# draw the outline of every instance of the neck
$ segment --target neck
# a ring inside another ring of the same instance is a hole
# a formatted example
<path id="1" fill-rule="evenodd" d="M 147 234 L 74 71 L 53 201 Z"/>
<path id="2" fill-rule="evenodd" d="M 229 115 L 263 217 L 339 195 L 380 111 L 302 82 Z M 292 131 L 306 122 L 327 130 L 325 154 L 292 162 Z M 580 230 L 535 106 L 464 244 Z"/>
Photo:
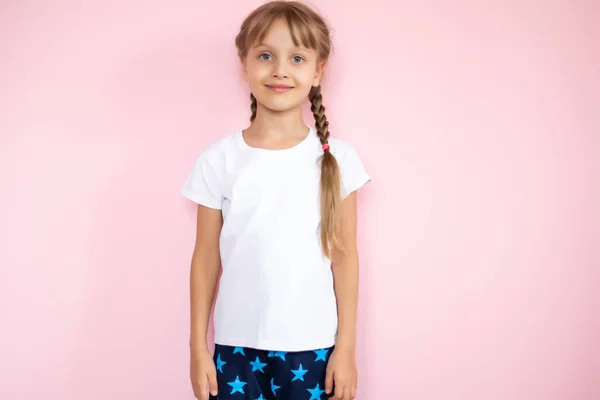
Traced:
<path id="1" fill-rule="evenodd" d="M 283 112 L 278 112 L 267 109 L 259 103 L 257 106 L 257 114 L 255 120 L 247 130 L 260 136 L 275 138 L 302 136 L 306 135 L 307 127 L 302 117 L 302 106 Z"/>

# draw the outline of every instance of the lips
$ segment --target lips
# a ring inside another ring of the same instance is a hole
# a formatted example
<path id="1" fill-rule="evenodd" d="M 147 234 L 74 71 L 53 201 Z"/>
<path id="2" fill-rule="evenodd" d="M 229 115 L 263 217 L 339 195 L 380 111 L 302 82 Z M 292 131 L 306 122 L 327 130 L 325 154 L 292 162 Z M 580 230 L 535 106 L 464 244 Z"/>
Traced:
<path id="1" fill-rule="evenodd" d="M 265 85 L 267 88 L 275 92 L 285 92 L 290 90 L 293 89 L 293 86 L 278 84 L 273 84 L 271 85 Z"/>

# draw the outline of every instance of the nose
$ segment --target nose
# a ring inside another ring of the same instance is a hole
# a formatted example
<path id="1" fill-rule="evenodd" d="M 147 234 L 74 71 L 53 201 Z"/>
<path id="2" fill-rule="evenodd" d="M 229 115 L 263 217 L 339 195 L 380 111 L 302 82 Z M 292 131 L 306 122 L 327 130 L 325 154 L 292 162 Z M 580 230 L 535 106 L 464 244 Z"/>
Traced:
<path id="1" fill-rule="evenodd" d="M 276 78 L 280 79 L 284 78 L 288 78 L 288 73 L 285 67 L 285 62 L 280 61 L 274 64 L 273 77 Z"/>

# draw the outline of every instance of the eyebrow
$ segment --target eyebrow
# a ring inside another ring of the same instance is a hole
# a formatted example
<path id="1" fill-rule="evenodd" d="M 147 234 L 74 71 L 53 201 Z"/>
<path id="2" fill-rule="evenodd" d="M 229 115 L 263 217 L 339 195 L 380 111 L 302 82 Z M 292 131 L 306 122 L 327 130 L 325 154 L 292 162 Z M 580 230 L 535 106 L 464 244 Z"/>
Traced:
<path id="1" fill-rule="evenodd" d="M 304 46 L 294 46 L 293 48 L 294 50 L 309 51 L 313 50 Z M 263 47 L 272 48 L 276 47 L 265 43 L 259 43 L 253 47 Z"/>

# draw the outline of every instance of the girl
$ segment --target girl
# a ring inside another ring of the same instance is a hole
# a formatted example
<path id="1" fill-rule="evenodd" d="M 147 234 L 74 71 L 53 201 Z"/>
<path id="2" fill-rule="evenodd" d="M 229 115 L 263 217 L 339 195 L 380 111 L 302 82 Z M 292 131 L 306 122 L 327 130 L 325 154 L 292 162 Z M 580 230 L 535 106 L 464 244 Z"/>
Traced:
<path id="1" fill-rule="evenodd" d="M 358 258 L 356 246 L 356 191 L 370 180 L 354 148 L 340 140 L 331 138 L 322 100 L 320 83 L 331 49 L 329 30 L 322 18 L 305 5 L 295 2 L 274 1 L 261 6 L 246 18 L 235 40 L 244 76 L 252 94 L 250 126 L 214 142 L 199 155 L 181 193 L 198 204 L 196 241 L 191 264 L 191 377 L 195 396 L 200 400 L 210 399 L 287 400 L 351 399 L 355 397 L 357 378 L 355 359 L 356 313 L 358 278 Z M 214 313 L 214 354 L 210 353 L 207 343 L 207 326 L 221 266 L 222 272 Z M 302 118 L 302 107 L 307 97 L 311 102 L 316 128 L 307 127 Z"/>

